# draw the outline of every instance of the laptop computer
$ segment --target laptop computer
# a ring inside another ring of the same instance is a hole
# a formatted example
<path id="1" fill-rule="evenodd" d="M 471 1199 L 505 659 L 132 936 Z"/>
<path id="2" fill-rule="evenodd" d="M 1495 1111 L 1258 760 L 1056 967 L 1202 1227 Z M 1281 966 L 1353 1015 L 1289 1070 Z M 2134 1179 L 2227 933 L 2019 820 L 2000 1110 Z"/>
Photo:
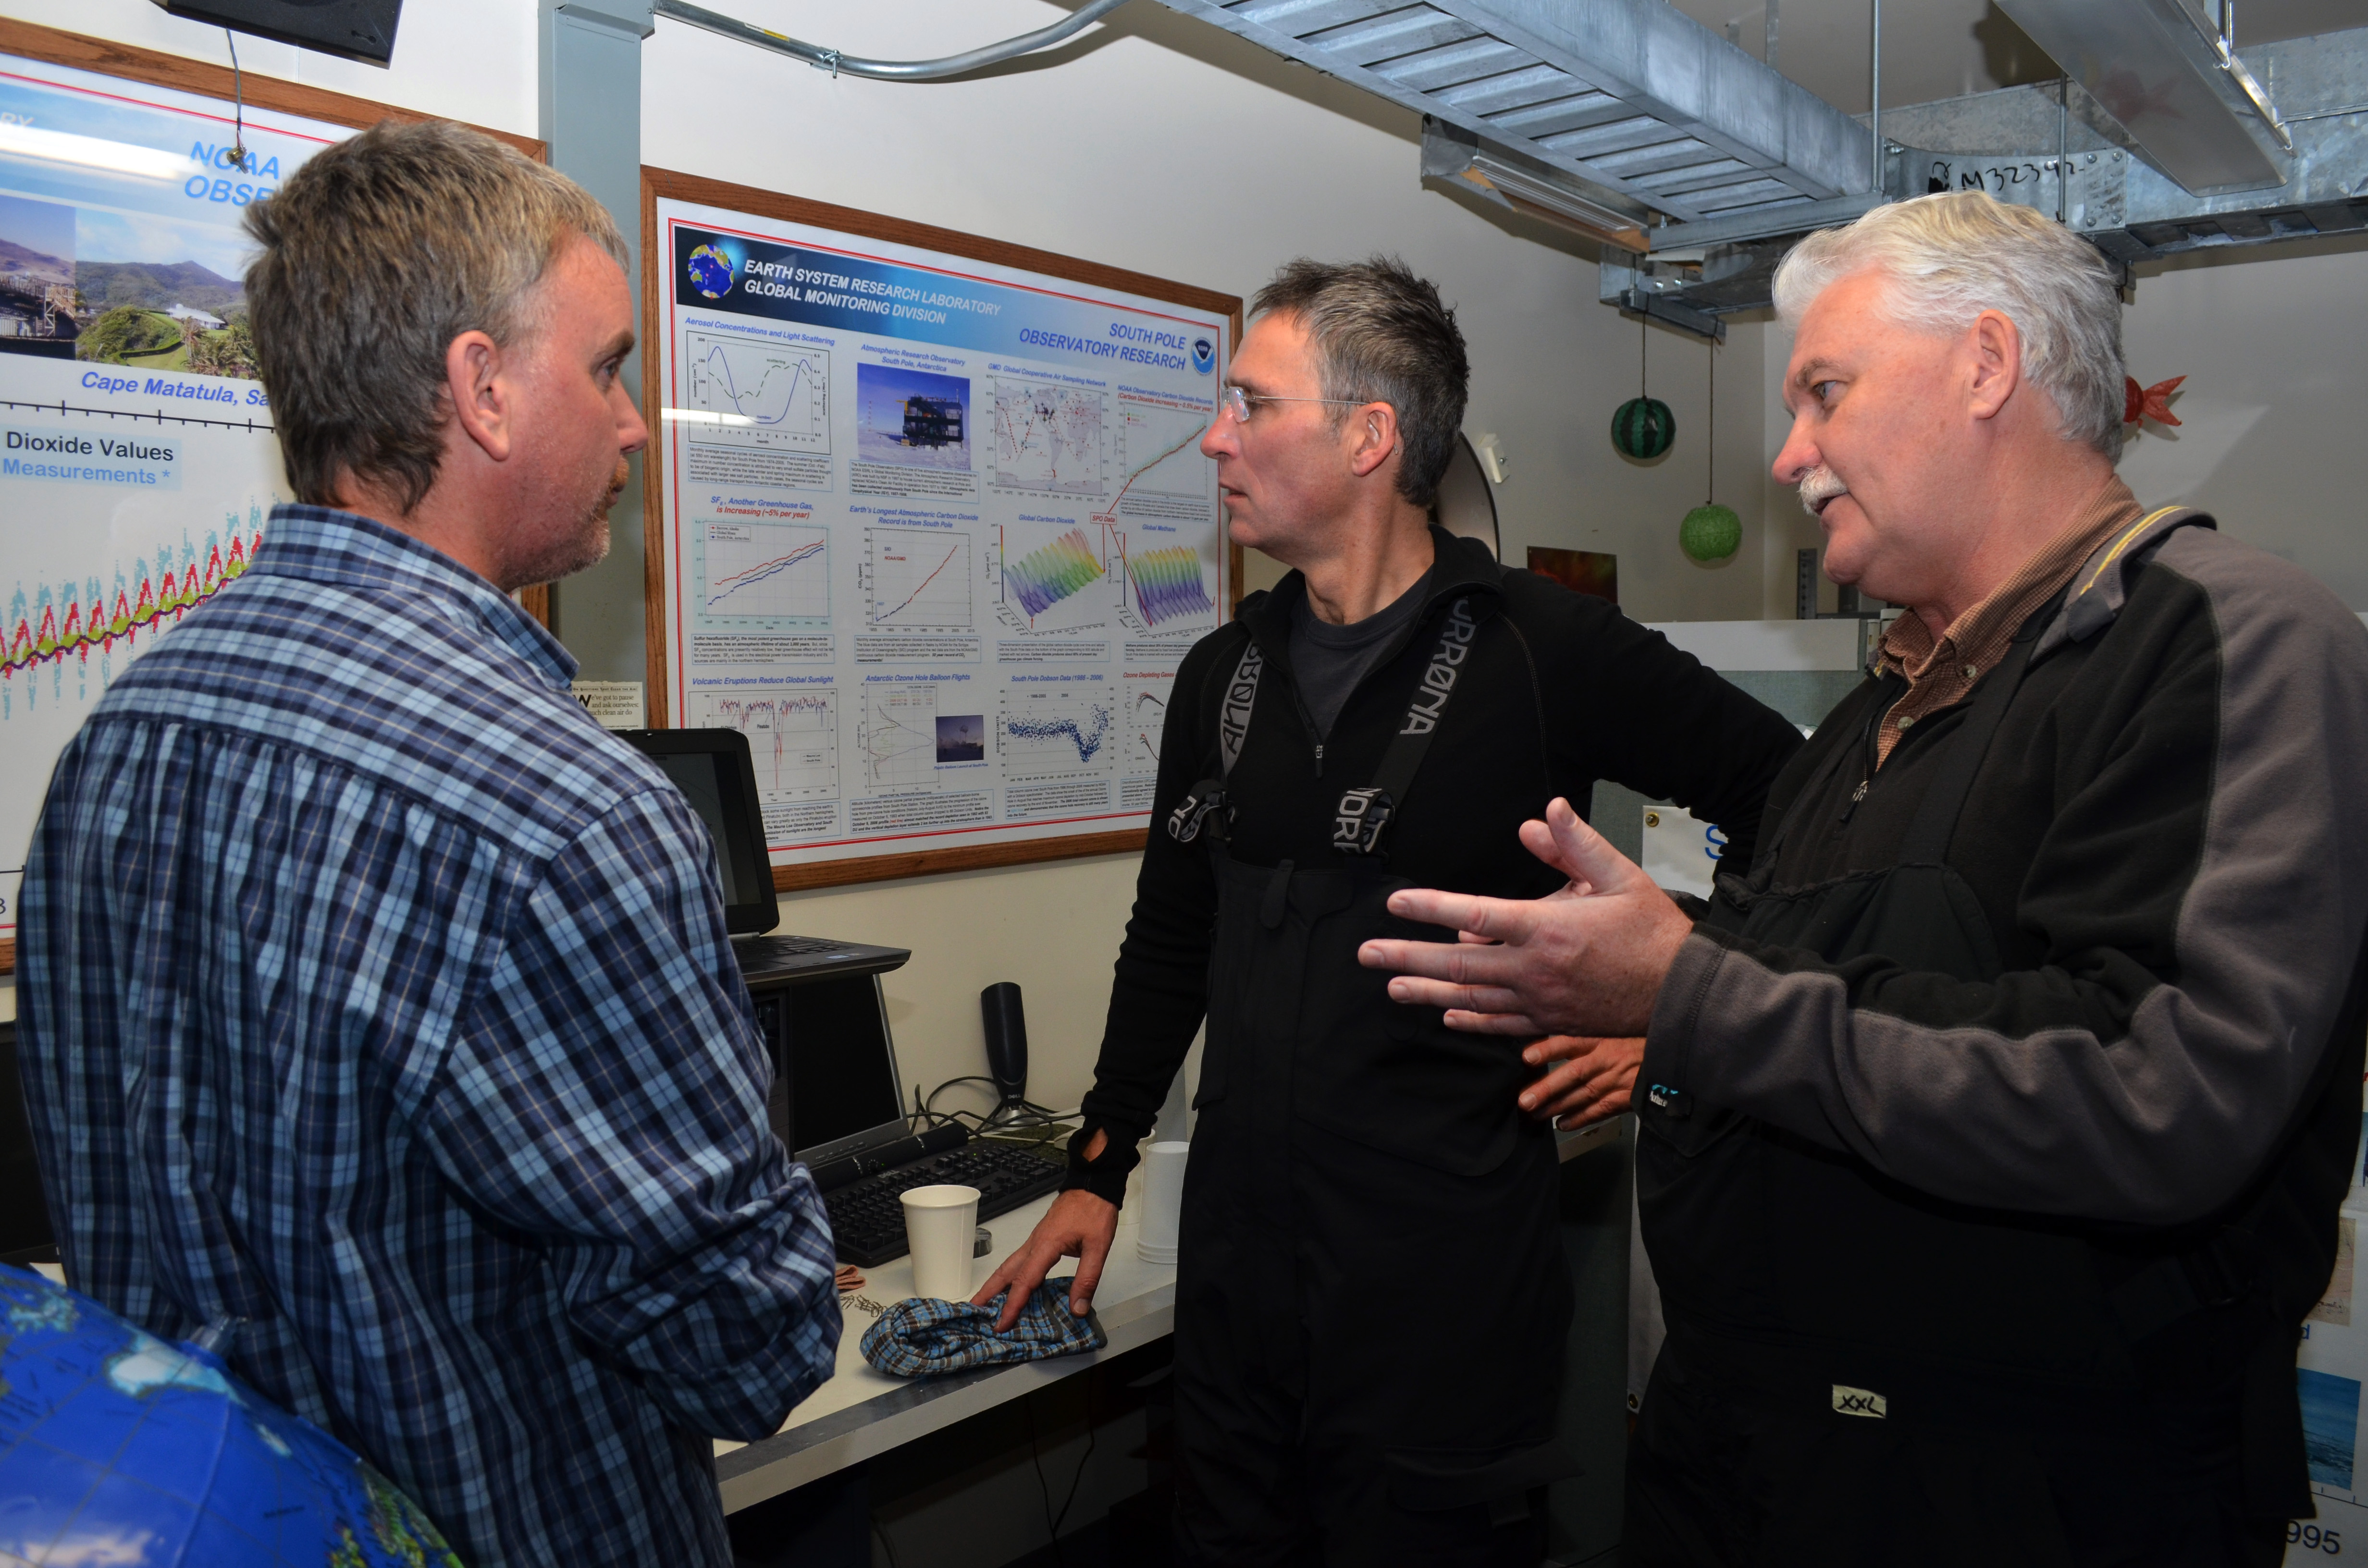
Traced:
<path id="1" fill-rule="evenodd" d="M 802 936 L 770 935 L 780 917 L 751 751 L 745 733 L 730 728 L 622 731 L 619 736 L 643 753 L 673 781 L 711 833 L 725 905 L 726 926 L 744 976 L 753 987 L 774 982 L 880 972 L 897 968 L 910 958 L 909 950 Z"/>
<path id="2" fill-rule="evenodd" d="M 824 1191 L 840 1259 L 870 1267 L 906 1252 L 900 1195 L 914 1187 L 948 1182 L 979 1187 L 981 1220 L 1008 1211 L 1059 1187 L 1066 1167 L 1061 1148 L 977 1138 L 951 1122 L 916 1135 L 908 1121 L 879 976 L 909 960 L 907 949 L 802 937 L 768 936 L 780 918 L 751 753 L 745 734 L 734 728 L 620 732 L 666 773 L 710 831 L 725 904 L 726 924 L 775 1066 L 767 1119 Z"/>
<path id="3" fill-rule="evenodd" d="M 957 1183 L 980 1190 L 979 1219 L 990 1219 L 1059 1187 L 1066 1170 L 1064 1143 L 1037 1144 L 973 1137 L 967 1128 L 949 1122 L 916 1135 L 906 1119 L 905 1095 L 878 976 L 871 973 L 801 983 L 780 993 L 792 1132 L 787 1141 L 824 1194 L 839 1259 L 870 1267 L 907 1252 L 900 1194 L 923 1186 Z"/>

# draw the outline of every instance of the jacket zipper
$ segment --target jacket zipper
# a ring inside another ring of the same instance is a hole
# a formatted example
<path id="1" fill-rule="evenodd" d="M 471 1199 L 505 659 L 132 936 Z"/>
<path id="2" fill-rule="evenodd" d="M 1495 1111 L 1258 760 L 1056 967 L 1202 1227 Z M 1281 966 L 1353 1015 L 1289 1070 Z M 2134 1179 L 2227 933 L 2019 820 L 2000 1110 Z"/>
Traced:
<path id="1" fill-rule="evenodd" d="M 1864 775 L 1839 815 L 1837 826 L 1847 825 L 1871 790 L 1872 778 L 1877 768 L 1879 730 L 1884 716 L 1899 699 L 1896 698 L 1877 708 L 1871 713 L 1862 739 Z"/>

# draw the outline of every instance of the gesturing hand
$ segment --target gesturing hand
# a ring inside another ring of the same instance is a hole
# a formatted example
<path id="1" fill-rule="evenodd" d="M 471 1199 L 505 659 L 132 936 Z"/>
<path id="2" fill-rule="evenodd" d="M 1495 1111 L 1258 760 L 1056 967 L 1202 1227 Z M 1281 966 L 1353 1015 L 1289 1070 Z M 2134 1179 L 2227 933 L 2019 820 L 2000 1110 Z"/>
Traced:
<path id="1" fill-rule="evenodd" d="M 1392 915 L 1463 932 L 1457 944 L 1377 939 L 1361 945 L 1359 960 L 1366 966 L 1401 971 L 1389 984 L 1390 996 L 1400 1003 L 1443 1007 L 1450 1028 L 1509 1035 L 1641 1036 L 1645 1031 L 1661 983 L 1692 924 L 1646 875 L 1581 821 L 1565 799 L 1553 801 L 1543 822 L 1532 820 L 1520 829 L 1524 846 L 1570 879 L 1565 887 L 1537 901 L 1511 901 L 1425 890 L 1400 891 L 1388 900 Z"/>

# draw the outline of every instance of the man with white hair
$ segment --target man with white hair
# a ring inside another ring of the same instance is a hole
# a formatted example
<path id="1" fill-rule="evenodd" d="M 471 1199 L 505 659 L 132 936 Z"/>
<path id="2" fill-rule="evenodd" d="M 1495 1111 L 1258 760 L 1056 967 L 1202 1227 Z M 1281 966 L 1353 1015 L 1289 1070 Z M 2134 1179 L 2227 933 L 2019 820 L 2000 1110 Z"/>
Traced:
<path id="1" fill-rule="evenodd" d="M 1748 876 L 1722 877 L 1709 918 L 1694 924 L 1559 802 L 1522 836 L 1571 883 L 1537 903 L 1402 892 L 1391 912 L 1499 944 L 1367 943 L 1397 1000 L 1445 1006 L 1454 1028 L 1591 1037 L 1556 1071 L 1609 1112 L 1636 1095 L 1641 1219 L 1670 1328 L 1630 1449 L 1629 1563 L 2273 1563 L 2289 1518 L 2312 1515 L 2294 1365 L 2302 1321 L 2328 1284 L 2361 1125 L 2368 837 L 2351 807 L 2368 764 L 2368 635 L 2323 585 L 2180 507 L 2146 512 L 2113 472 L 2122 426 L 2119 304 L 2107 265 L 2069 231 L 1975 192 L 1888 206 L 1799 245 L 1778 274 L 1778 306 L 1798 331 L 1783 392 L 1794 426 L 1775 467 L 1822 522 L 1833 577 L 1906 606 L 1869 674 L 1779 778 Z"/>

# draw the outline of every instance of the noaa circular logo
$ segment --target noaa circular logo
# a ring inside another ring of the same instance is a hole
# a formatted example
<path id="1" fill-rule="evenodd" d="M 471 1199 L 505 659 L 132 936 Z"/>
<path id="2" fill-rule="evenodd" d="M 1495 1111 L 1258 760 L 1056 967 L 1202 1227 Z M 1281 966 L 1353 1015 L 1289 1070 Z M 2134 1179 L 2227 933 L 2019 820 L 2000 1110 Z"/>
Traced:
<path id="1" fill-rule="evenodd" d="M 688 270 L 690 281 L 701 295 L 711 300 L 719 299 L 729 290 L 734 280 L 734 267 L 730 258 L 712 245 L 701 244 L 692 251 L 688 260 Z"/>
<path id="2" fill-rule="evenodd" d="M 1200 338 L 1194 341 L 1192 347 L 1192 358 L 1195 369 L 1201 373 L 1208 373 L 1212 369 L 1214 358 L 1213 346 L 1209 339 Z"/>

